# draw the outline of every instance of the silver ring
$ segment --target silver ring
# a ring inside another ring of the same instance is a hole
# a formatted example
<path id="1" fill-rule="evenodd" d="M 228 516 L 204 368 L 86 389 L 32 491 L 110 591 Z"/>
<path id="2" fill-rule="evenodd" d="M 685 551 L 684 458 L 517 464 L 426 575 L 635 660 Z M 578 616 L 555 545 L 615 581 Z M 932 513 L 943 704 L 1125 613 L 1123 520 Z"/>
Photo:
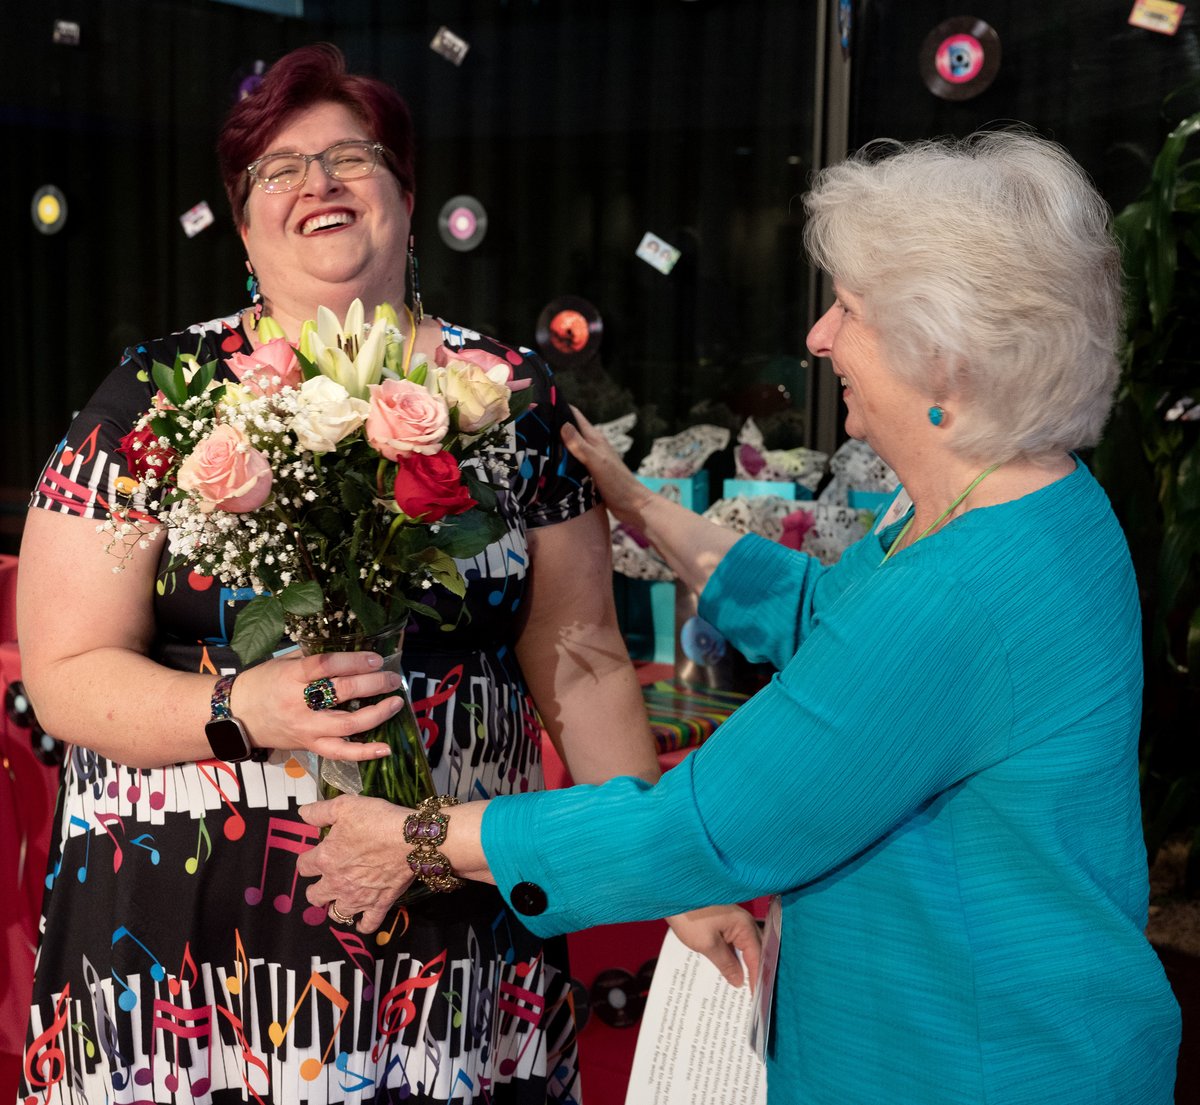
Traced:
<path id="1" fill-rule="evenodd" d="M 356 916 L 348 916 L 344 915 L 337 909 L 336 902 L 330 902 L 327 907 L 327 912 L 331 919 L 340 924 L 347 925 L 355 924 Z"/>
<path id="2" fill-rule="evenodd" d="M 309 710 L 319 711 L 336 707 L 339 701 L 331 678 L 320 678 L 307 683 L 304 688 L 304 697 Z"/>

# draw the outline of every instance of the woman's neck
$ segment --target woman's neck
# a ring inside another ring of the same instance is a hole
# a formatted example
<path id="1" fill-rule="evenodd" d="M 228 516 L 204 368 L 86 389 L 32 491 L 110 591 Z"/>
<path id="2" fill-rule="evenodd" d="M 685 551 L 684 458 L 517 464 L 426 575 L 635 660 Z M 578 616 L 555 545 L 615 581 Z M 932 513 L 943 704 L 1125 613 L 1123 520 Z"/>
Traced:
<path id="1" fill-rule="evenodd" d="M 304 321 L 315 320 L 318 306 L 325 306 L 340 320 L 344 320 L 351 304 L 356 299 L 361 300 L 367 320 L 374 317 L 375 307 L 386 302 L 392 304 L 401 320 L 401 328 L 407 330 L 404 320 L 405 283 L 401 280 L 386 288 L 335 284 L 315 289 L 310 288 L 303 294 L 263 295 L 263 313 L 273 318 L 284 331 L 289 341 L 298 342 Z"/>
<path id="2" fill-rule="evenodd" d="M 1012 459 L 993 466 L 994 461 L 944 456 L 936 466 L 928 465 L 915 472 L 897 472 L 914 505 L 913 523 L 909 529 L 905 544 L 911 544 L 917 534 L 923 534 L 931 527 L 940 529 L 968 511 L 1017 499 L 1043 488 L 1074 471 L 1076 461 L 1067 453 L 1039 460 Z M 986 476 L 973 487 L 972 483 L 986 471 Z"/>

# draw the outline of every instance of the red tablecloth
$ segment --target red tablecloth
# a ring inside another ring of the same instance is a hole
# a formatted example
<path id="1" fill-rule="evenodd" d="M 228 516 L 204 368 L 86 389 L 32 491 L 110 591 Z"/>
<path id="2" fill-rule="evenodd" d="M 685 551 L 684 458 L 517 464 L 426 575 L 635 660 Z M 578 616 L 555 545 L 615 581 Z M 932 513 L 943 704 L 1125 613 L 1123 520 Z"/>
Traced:
<path id="1" fill-rule="evenodd" d="M 673 685 L 671 666 L 663 664 L 636 664 L 646 696 L 648 712 L 659 750 L 659 763 L 664 772 L 690 754 L 746 696 Z M 646 962 L 656 959 L 668 927 L 662 920 L 601 926 L 568 936 L 572 976 L 589 990 L 602 971 L 618 969 L 636 977 Z M 614 1028 L 593 1015 L 589 1017 L 580 1036 L 581 1081 L 586 1105 L 624 1105 L 640 1025 Z M 544 771 L 548 789 L 571 785 L 570 776 L 548 738 L 542 741 Z M 760 916 L 762 908 L 753 909 Z"/>
<path id="2" fill-rule="evenodd" d="M 50 830 L 58 782 L 58 770 L 43 765 L 33 753 L 29 730 L 15 726 L 5 710 L 0 716 L 0 887 L 6 888 L 0 896 L 0 1100 L 15 1100 L 31 991 L 36 934 L 46 870 Z M 16 642 L 15 607 L 16 557 L 0 556 L 0 690 L 6 693 L 10 684 L 19 679 L 20 665 Z"/>

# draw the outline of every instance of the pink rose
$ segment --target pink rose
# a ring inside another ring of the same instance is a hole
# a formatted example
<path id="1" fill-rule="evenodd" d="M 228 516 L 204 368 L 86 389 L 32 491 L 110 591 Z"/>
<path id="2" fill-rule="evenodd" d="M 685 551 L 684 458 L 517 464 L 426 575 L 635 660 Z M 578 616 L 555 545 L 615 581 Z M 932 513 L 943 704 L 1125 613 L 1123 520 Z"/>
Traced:
<path id="1" fill-rule="evenodd" d="M 207 513 L 217 509 L 239 513 L 250 512 L 261 506 L 270 495 L 273 478 L 271 467 L 265 455 L 251 446 L 242 432 L 231 425 L 221 424 L 197 444 L 194 450 L 180 465 L 176 481 L 181 489 L 195 493 L 200 499 L 201 510 Z"/>
<path id="2" fill-rule="evenodd" d="M 234 353 L 227 359 L 227 363 L 237 379 L 256 395 L 273 395 L 285 387 L 298 388 L 302 381 L 301 369 L 294 349 L 285 338 L 276 338 L 258 347 L 252 354 Z"/>
<path id="3" fill-rule="evenodd" d="M 370 409 L 365 422 L 365 434 L 370 445 L 386 458 L 394 461 L 410 453 L 431 454 L 438 452 L 449 425 L 449 414 L 446 402 L 423 387 L 410 381 L 390 379 L 368 387 Z"/>

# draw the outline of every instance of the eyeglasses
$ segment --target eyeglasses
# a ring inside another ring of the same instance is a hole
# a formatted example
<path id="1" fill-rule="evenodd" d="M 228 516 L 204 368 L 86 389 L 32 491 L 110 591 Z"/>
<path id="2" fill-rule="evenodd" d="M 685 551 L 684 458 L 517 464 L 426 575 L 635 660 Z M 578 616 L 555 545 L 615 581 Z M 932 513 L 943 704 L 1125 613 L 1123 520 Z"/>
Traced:
<path id="1" fill-rule="evenodd" d="M 272 194 L 289 192 L 301 186 L 305 181 L 310 163 L 319 160 L 325 173 L 331 178 L 342 181 L 364 178 L 373 174 L 379 162 L 380 154 L 387 152 L 382 144 L 355 140 L 337 142 L 320 153 L 311 154 L 280 152 L 266 154 L 249 165 L 247 171 L 257 186 L 265 192 Z"/>

